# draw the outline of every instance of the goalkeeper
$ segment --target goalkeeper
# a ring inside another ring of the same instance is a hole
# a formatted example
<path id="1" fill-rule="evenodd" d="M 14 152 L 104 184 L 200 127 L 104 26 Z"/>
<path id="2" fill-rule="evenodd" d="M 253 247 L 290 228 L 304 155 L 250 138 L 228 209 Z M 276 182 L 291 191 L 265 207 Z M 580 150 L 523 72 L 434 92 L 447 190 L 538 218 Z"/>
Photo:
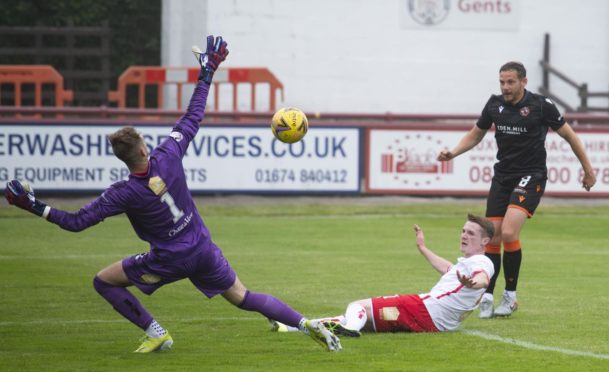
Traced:
<path id="1" fill-rule="evenodd" d="M 457 329 L 460 324 L 477 306 L 494 272 L 494 268 L 490 259 L 484 255 L 485 246 L 494 236 L 494 226 L 489 220 L 469 214 L 461 232 L 460 247 L 463 256 L 455 264 L 437 255 L 426 247 L 423 231 L 418 225 L 414 225 L 417 248 L 433 268 L 442 275 L 439 281 L 428 293 L 418 294 L 380 296 L 356 301 L 349 304 L 344 315 L 319 320 L 336 335 L 359 337 L 360 330 L 379 332 L 427 332 L 450 331 Z M 287 326 L 279 321 L 272 321 L 273 330 L 280 332 L 297 331 L 297 328 Z"/>
<path id="2" fill-rule="evenodd" d="M 75 213 L 66 212 L 46 205 L 36 199 L 30 186 L 14 179 L 7 184 L 5 195 L 9 203 L 42 217 L 66 230 L 79 232 L 112 216 L 125 213 L 139 237 L 150 244 L 150 251 L 125 258 L 102 269 L 93 280 L 94 289 L 119 313 L 146 333 L 143 343 L 134 352 L 145 353 L 170 348 L 174 340 L 126 287 L 133 285 L 149 296 L 163 285 L 187 278 L 208 298 L 220 294 L 230 303 L 244 310 L 256 311 L 267 317 L 300 329 L 329 351 L 341 350 L 340 340 L 327 330 L 321 322 L 309 320 L 272 295 L 249 291 L 238 278 L 218 247 L 213 243 L 210 232 L 201 219 L 187 186 L 182 160 L 191 141 L 196 135 L 204 115 L 207 98 L 214 73 L 228 54 L 227 43 L 220 37 L 208 36 L 206 52 L 193 48 L 201 67 L 200 75 L 186 112 L 178 121 L 167 139 L 149 153 L 142 136 L 130 127 L 122 128 L 108 137 L 115 155 L 124 162 L 130 171 L 128 180 L 115 183 L 106 189 L 103 194 Z"/>

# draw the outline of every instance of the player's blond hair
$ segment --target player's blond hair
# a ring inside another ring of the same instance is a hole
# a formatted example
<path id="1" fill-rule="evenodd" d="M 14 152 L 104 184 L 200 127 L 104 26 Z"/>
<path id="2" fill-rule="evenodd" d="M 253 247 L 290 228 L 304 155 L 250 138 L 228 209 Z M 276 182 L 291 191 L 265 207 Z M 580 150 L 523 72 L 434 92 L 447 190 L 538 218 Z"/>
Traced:
<path id="1" fill-rule="evenodd" d="M 112 146 L 113 151 L 116 157 L 123 161 L 129 167 L 137 164 L 140 160 L 139 150 L 143 140 L 138 132 L 133 127 L 125 127 L 109 135 L 108 134 L 108 139 Z"/>
<path id="2" fill-rule="evenodd" d="M 469 221 L 478 224 L 481 228 L 482 226 L 483 234 L 484 235 L 490 239 L 492 239 L 495 233 L 495 229 L 493 223 L 489 220 L 485 218 L 474 215 L 470 213 L 467 217 Z"/>

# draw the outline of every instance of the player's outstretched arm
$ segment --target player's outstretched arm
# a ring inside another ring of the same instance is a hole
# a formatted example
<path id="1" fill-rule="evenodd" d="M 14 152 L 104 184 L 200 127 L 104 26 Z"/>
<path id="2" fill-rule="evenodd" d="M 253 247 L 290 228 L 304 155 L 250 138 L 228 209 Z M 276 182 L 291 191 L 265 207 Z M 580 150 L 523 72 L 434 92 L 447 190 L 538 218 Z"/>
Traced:
<path id="1" fill-rule="evenodd" d="M 466 275 L 462 275 L 457 269 L 456 273 L 457 277 L 461 284 L 468 288 L 479 289 L 483 288 L 487 288 L 489 284 L 489 279 L 487 275 L 483 272 L 479 272 L 471 277 Z"/>
<path id="2" fill-rule="evenodd" d="M 101 196 L 74 213 L 63 211 L 59 209 L 50 207 L 36 198 L 32 187 L 26 181 L 13 180 L 8 182 L 4 192 L 6 198 L 9 203 L 36 215 L 44 218 L 65 230 L 76 232 L 81 231 L 102 221 L 107 217 L 116 215 L 125 211 L 119 204 L 110 199 L 108 190 Z"/>
<path id="3" fill-rule="evenodd" d="M 589 160 L 586 154 L 583 144 L 579 138 L 568 123 L 566 123 L 556 131 L 557 133 L 568 142 L 574 153 L 578 159 L 584 171 L 584 176 L 582 180 L 582 187 L 588 191 L 593 187 L 596 182 L 596 176 Z"/>
<path id="4" fill-rule="evenodd" d="M 450 150 L 441 150 L 438 155 L 437 158 L 438 161 L 447 161 L 452 159 L 458 156 L 463 153 L 468 151 L 479 143 L 484 137 L 487 131 L 479 128 L 475 125 L 460 141 L 454 149 Z"/>
<path id="5" fill-rule="evenodd" d="M 177 152 L 180 157 L 183 157 L 190 143 L 199 130 L 199 124 L 205 115 L 205 107 L 207 104 L 207 97 L 214 74 L 220 65 L 226 58 L 228 54 L 227 44 L 221 36 L 215 37 L 210 34 L 207 38 L 207 46 L 204 52 L 196 45 L 191 48 L 201 68 L 199 75 L 199 80 L 191 97 L 186 111 L 173 128 L 169 136 L 176 141 L 173 145 L 170 141 L 164 142 L 163 146 L 168 144 L 172 147 L 177 142 Z"/>
<path id="6" fill-rule="evenodd" d="M 178 121 L 169 136 L 176 141 L 179 156 L 183 157 L 191 140 L 195 137 L 199 129 L 199 124 L 204 117 L 211 82 L 215 72 L 219 66 L 226 58 L 229 53 L 226 41 L 220 36 L 216 37 L 209 35 L 206 40 L 206 49 L 204 53 L 198 46 L 193 46 L 192 50 L 200 66 L 199 80 L 192 95 L 187 109 L 185 113 Z"/>
<path id="7" fill-rule="evenodd" d="M 415 232 L 416 238 L 416 244 L 419 251 L 426 259 L 431 265 L 435 269 L 442 274 L 446 273 L 451 268 L 452 264 L 451 262 L 439 256 L 426 247 L 424 234 L 422 229 L 416 223 L 413 227 Z"/>
<path id="8" fill-rule="evenodd" d="M 9 203 L 36 215 L 46 219 L 49 213 L 51 208 L 44 203 L 35 198 L 34 191 L 32 187 L 25 181 L 13 180 L 6 184 L 6 187 L 4 191 L 5 197 Z"/>

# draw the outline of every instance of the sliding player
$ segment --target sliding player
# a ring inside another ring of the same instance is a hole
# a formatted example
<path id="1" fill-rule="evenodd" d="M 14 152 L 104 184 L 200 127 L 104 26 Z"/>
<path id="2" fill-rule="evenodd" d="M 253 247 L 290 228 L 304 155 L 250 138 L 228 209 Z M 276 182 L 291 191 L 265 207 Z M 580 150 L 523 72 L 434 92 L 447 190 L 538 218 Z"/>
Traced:
<path id="1" fill-rule="evenodd" d="M 332 332 L 338 335 L 358 337 L 361 330 L 379 332 L 427 332 L 450 331 L 457 329 L 460 324 L 477 306 L 494 272 L 493 264 L 484 254 L 485 247 L 494 236 L 494 228 L 492 223 L 486 219 L 469 214 L 461 233 L 460 249 L 463 255 L 455 264 L 437 255 L 426 247 L 423 231 L 418 225 L 414 225 L 417 248 L 435 270 L 442 274 L 437 284 L 426 294 L 395 295 L 376 297 L 355 301 L 349 304 L 344 315 L 331 318 L 320 319 Z M 273 330 L 281 332 L 299 330 L 296 328 L 287 326 L 276 320 L 273 324 Z"/>

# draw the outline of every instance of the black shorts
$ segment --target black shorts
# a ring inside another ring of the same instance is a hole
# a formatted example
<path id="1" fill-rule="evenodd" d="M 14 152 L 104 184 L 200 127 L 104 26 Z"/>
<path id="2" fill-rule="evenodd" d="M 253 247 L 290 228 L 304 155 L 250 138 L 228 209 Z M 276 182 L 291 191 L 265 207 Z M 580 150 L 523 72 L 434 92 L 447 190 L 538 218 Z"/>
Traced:
<path id="1" fill-rule="evenodd" d="M 547 178 L 545 174 L 537 173 L 527 175 L 510 176 L 496 175 L 493 178 L 487 201 L 486 217 L 503 217 L 507 210 L 508 206 L 521 209 L 530 217 L 534 214 L 535 210 L 539 204 L 542 196 L 544 194 Z"/>

